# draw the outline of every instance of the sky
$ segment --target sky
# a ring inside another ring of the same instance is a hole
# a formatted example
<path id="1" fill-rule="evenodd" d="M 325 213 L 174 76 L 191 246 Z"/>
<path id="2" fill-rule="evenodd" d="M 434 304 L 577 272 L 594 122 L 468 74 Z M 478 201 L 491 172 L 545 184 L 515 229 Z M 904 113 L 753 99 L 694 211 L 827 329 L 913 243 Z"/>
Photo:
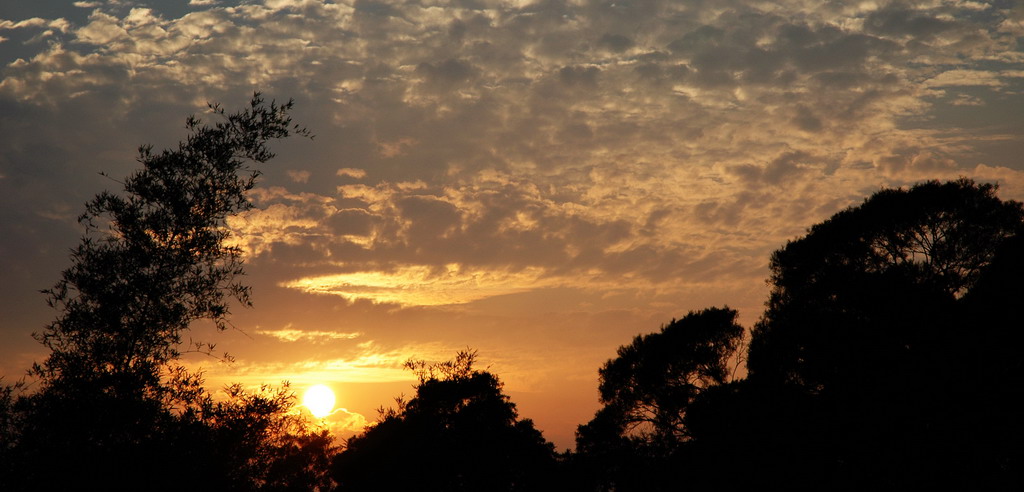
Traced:
<path id="1" fill-rule="evenodd" d="M 138 146 L 171 147 L 186 136 L 185 117 L 204 113 L 208 101 L 239 109 L 256 90 L 280 101 L 295 99 L 293 118 L 317 136 L 278 141 L 252 199 L 257 208 L 228 222 L 245 255 L 254 308 L 233 308 L 233 328 L 219 334 L 200 324 L 185 336 L 217 343 L 235 362 L 186 353 L 184 363 L 204 371 L 211 390 L 232 382 L 331 386 L 341 407 L 328 420 L 340 436 L 355 433 L 395 396 L 413 394 L 414 376 L 401 368 L 408 358 L 443 361 L 468 348 L 478 350 L 480 366 L 498 375 L 519 411 L 561 449 L 573 446 L 573 432 L 598 409 L 598 370 L 618 347 L 692 310 L 729 305 L 749 328 L 764 310 L 769 254 L 817 223 L 882 188 L 963 176 L 999 184 L 1003 199 L 1024 199 L 1024 5 L 1011 1 L 633 1 L 123 0 L 89 1 L 0 1 L 0 377 L 13 382 L 47 353 L 31 336 L 56 316 L 38 291 L 55 284 L 83 230 L 76 222 L 85 201 L 137 168 Z"/>

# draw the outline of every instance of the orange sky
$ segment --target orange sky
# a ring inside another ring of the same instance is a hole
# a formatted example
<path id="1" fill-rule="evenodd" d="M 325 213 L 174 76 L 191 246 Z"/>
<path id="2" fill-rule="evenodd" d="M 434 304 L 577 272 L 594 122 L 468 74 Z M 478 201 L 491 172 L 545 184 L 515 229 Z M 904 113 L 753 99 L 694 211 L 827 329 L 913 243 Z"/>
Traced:
<path id="1" fill-rule="evenodd" d="M 811 225 L 883 187 L 961 176 L 1000 183 L 1000 197 L 1024 199 L 1024 8 L 1019 3 L 942 0 L 893 2 L 599 1 L 521 1 L 123 0 L 66 2 L 4 2 L 0 10 L 0 375 L 10 382 L 46 353 L 28 336 L 53 318 L 37 291 L 55 282 L 81 232 L 74 219 L 92 194 L 118 185 L 96 173 L 119 177 L 133 170 L 137 145 L 171 146 L 184 136 L 183 119 L 213 101 L 238 108 L 256 88 L 277 99 L 296 99 L 295 119 L 318 137 L 280 142 L 253 199 L 258 208 L 229 222 L 247 258 L 255 308 L 234 310 L 235 330 L 217 334 L 197 326 L 193 337 L 216 342 L 236 358 L 234 365 L 189 355 L 187 363 L 205 369 L 212 388 L 234 380 L 252 385 L 290 380 L 298 391 L 318 382 L 334 387 L 343 411 L 331 417 L 336 429 L 352 432 L 400 393 L 411 394 L 413 379 L 400 366 L 409 357 L 443 361 L 466 347 L 479 350 L 481 363 L 500 376 L 513 400 L 559 448 L 572 447 L 574 429 L 597 410 L 597 368 L 634 336 L 700 307 L 730 305 L 749 327 L 763 308 L 768 255 Z"/>

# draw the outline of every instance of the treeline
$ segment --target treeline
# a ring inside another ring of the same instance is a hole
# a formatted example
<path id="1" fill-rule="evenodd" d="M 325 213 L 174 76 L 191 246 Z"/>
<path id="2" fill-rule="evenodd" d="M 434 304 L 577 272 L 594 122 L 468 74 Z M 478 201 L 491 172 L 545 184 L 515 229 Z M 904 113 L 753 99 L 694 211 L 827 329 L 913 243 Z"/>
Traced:
<path id="1" fill-rule="evenodd" d="M 1020 202 L 999 200 L 994 187 L 965 179 L 884 190 L 816 226 L 772 255 L 767 308 L 750 331 L 737 324 L 737 312 L 723 306 L 692 312 L 626 344 L 599 370 L 601 410 L 578 430 L 576 451 L 559 454 L 528 419 L 521 419 L 496 375 L 474 368 L 476 352 L 464 351 L 446 363 L 408 362 L 418 381 L 415 395 L 381 411 L 377 423 L 341 445 L 291 411 L 296 400 L 287 387 L 252 392 L 232 385 L 227 400 L 216 401 L 204 388 L 202 378 L 178 364 L 182 349 L 213 353 L 213 345 L 183 345 L 182 332 L 200 318 L 226 328 L 232 298 L 247 306 L 249 289 L 241 283 L 241 252 L 226 243 L 225 218 L 252 207 L 246 196 L 260 174 L 252 165 L 270 159 L 269 140 L 309 132 L 290 123 L 289 104 L 266 104 L 257 94 L 245 110 L 231 115 L 214 106 L 218 119 L 212 126 L 190 117 L 188 141 L 160 153 L 140 148 L 141 170 L 125 179 L 123 194 L 100 193 L 79 218 L 87 231 L 57 285 L 45 292 L 58 317 L 34 337 L 50 350 L 48 358 L 30 369 L 31 388 L 22 382 L 0 386 L 0 490 L 207 490 L 643 491 L 748 489 L 752 487 L 839 490 L 922 488 L 1019 489 L 1024 483 L 1023 424 L 1015 408 L 1024 391 L 1024 358 L 1019 356 L 1024 318 L 1024 211 Z"/>
<path id="2" fill-rule="evenodd" d="M 1021 203 L 997 199 L 994 187 L 962 179 L 948 183 L 928 182 L 906 189 L 887 189 L 811 228 L 806 235 L 771 255 L 770 297 L 745 349 L 735 310 L 713 308 L 690 314 L 653 334 L 638 337 L 600 370 L 602 408 L 591 422 L 579 428 L 575 459 L 587 469 L 587 490 L 727 490 L 756 487 L 826 490 L 964 489 L 1009 490 L 1024 486 L 1023 426 L 1015 403 L 1024 395 L 1024 359 L 1018 354 L 1024 333 L 1024 217 Z M 727 365 L 740 347 L 749 372 L 745 378 L 729 380 Z"/>

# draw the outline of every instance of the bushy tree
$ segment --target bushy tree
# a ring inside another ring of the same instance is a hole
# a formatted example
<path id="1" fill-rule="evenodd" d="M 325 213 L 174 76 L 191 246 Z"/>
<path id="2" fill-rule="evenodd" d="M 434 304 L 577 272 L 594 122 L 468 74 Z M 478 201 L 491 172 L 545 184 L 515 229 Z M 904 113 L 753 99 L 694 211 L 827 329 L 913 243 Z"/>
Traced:
<path id="1" fill-rule="evenodd" d="M 598 418 L 610 418 L 617 434 L 655 446 L 668 447 L 689 438 L 685 423 L 686 411 L 690 403 L 705 389 L 725 382 L 730 372 L 728 362 L 738 347 L 744 331 L 736 322 L 737 311 L 727 308 L 710 308 L 697 312 L 691 312 L 681 319 L 672 321 L 654 333 L 636 336 L 631 344 L 619 348 L 615 359 L 609 360 L 599 372 L 599 389 L 601 403 L 605 405 Z M 585 425 L 580 431 L 585 437 L 590 429 Z"/>
<path id="2" fill-rule="evenodd" d="M 686 420 L 689 408 L 704 392 L 727 381 L 731 373 L 729 363 L 742 342 L 744 329 L 736 323 L 737 311 L 725 307 L 691 312 L 681 319 L 672 321 L 654 333 L 636 336 L 631 344 L 619 348 L 615 359 L 609 360 L 599 372 L 601 408 L 590 422 L 579 427 L 577 434 L 577 450 L 592 468 L 592 474 L 603 487 L 616 490 L 661 490 L 671 479 L 663 474 L 683 444 L 692 438 Z"/>
<path id="3" fill-rule="evenodd" d="M 1021 425 L 1008 413 L 1010 399 L 1024 397 L 1021 366 L 1006 348 L 1021 346 L 1020 319 L 1008 314 L 1019 304 L 1020 263 L 1024 213 L 1020 202 L 999 200 L 994 186 L 963 179 L 949 182 L 926 182 L 907 189 L 887 189 L 811 228 L 807 235 L 774 252 L 771 259 L 771 295 L 764 315 L 755 327 L 749 357 L 750 378 L 745 393 L 722 397 L 720 401 L 761 402 L 751 409 L 764 415 L 804 415 L 800 422 L 764 420 L 749 433 L 774 444 L 774 452 L 764 447 L 762 457 L 784 455 L 807 469 L 789 468 L 790 474 L 813 472 L 828 489 L 838 484 L 856 488 L 920 487 L 924 484 L 971 487 L 1019 485 Z M 785 434 L 764 431 L 774 425 L 788 430 Z"/>
<path id="4" fill-rule="evenodd" d="M 206 125 L 193 116 L 186 121 L 189 137 L 176 148 L 156 153 L 147 145 L 140 148 L 141 169 L 123 180 L 123 193 L 102 192 L 89 202 L 80 220 L 86 231 L 58 283 L 45 292 L 58 317 L 34 337 L 50 350 L 49 356 L 30 370 L 34 388 L 16 397 L 2 394 L 3 426 L 6 460 L 0 483 L 8 489 L 173 489 L 219 485 L 229 489 L 274 489 L 291 479 L 323 485 L 325 474 L 310 479 L 306 464 L 282 471 L 283 464 L 304 453 L 327 454 L 330 440 L 307 429 L 290 414 L 295 398 L 289 391 L 249 393 L 233 385 L 226 401 L 215 402 L 202 386 L 202 375 L 189 373 L 177 363 L 182 349 L 182 335 L 196 320 L 210 320 L 219 330 L 227 327 L 232 299 L 249 306 L 249 288 L 239 281 L 243 273 L 241 251 L 228 243 L 227 217 L 252 208 L 247 196 L 261 173 L 254 165 L 274 157 L 266 145 L 271 140 L 309 132 L 290 123 L 291 104 L 267 103 L 256 93 L 245 110 L 229 114 L 216 105 L 211 107 L 218 121 Z M 213 346 L 199 343 L 187 349 L 212 352 Z M 202 483 L 183 483 L 187 476 Z"/>
<path id="5" fill-rule="evenodd" d="M 955 301 L 970 292 L 1005 241 L 1020 232 L 1024 217 L 1020 202 L 999 200 L 994 186 L 963 179 L 944 183 L 926 182 L 908 189 L 887 189 L 811 228 L 806 236 L 790 242 L 771 256 L 771 294 L 762 320 L 754 327 L 749 366 L 752 377 L 800 384 L 820 391 L 831 385 L 855 385 L 890 377 L 903 361 L 909 362 L 921 344 L 944 343 L 949 330 L 961 335 L 963 331 L 950 325 Z"/>
<path id="6" fill-rule="evenodd" d="M 333 477 L 342 491 L 387 490 L 460 491 L 531 491 L 548 490 L 553 484 L 548 481 L 555 465 L 553 445 L 545 440 L 529 419 L 519 419 L 515 406 L 502 391 L 502 385 L 494 374 L 474 369 L 475 352 L 459 352 L 456 360 L 437 364 L 411 361 L 406 366 L 417 374 L 419 380 L 415 396 L 407 401 L 399 398 L 397 408 L 383 409 L 378 422 L 362 434 L 348 440 L 346 448 L 334 459 Z"/>
<path id="7" fill-rule="evenodd" d="M 854 490 L 944 488 L 1011 490 L 1024 486 L 1024 427 L 1016 411 L 1024 393 L 1024 365 L 1017 353 L 1024 342 L 1024 303 L 1024 209 L 1019 202 L 999 200 L 994 186 L 963 179 L 949 182 L 926 182 L 907 189 L 887 189 L 811 228 L 805 236 L 790 242 L 771 256 L 771 293 L 765 313 L 753 331 L 747 379 L 726 382 L 710 373 L 696 385 L 666 369 L 691 371 L 716 355 L 699 342 L 700 351 L 678 348 L 661 334 L 638 337 L 601 371 L 602 410 L 578 432 L 578 448 L 597 490 L 646 490 L 778 488 L 804 490 Z M 640 429 L 664 429 L 631 434 L 629 424 L 639 422 Z"/>
<path id="8" fill-rule="evenodd" d="M 249 163 L 262 163 L 273 157 L 267 146 L 268 141 L 307 131 L 292 125 L 288 112 L 292 104 L 265 103 L 257 93 L 246 110 L 229 115 L 217 105 L 211 107 L 222 120 L 207 126 L 194 116 L 187 119 L 188 138 L 175 149 L 154 153 L 149 145 L 140 148 L 138 161 L 144 166 L 123 181 L 123 195 L 104 191 L 86 204 L 86 212 L 78 218 L 86 233 L 71 256 L 72 264 L 53 288 L 46 291 L 48 303 L 58 311 L 57 319 L 35 336 L 52 353 L 31 371 L 50 388 L 98 386 L 111 396 L 163 391 L 161 380 L 169 364 L 180 356 L 181 334 L 196 320 L 207 319 L 223 330 L 228 322 L 231 298 L 249 306 L 249 288 L 240 282 L 242 271 L 241 251 L 227 243 L 226 217 L 252 208 L 246 193 L 252 189 L 261 172 Z"/>
<path id="9" fill-rule="evenodd" d="M 188 459 L 180 465 L 190 470 L 193 477 L 200 480 L 205 488 L 223 488 L 235 490 L 290 491 L 331 490 L 332 484 L 328 472 L 334 449 L 333 437 L 324 429 L 312 430 L 305 417 L 295 411 L 296 399 L 287 384 L 276 389 L 263 385 L 259 390 L 247 390 L 237 383 L 226 387 L 227 399 L 215 401 L 206 393 L 201 402 L 186 409 L 174 426 L 177 431 L 171 442 L 172 448 Z"/>

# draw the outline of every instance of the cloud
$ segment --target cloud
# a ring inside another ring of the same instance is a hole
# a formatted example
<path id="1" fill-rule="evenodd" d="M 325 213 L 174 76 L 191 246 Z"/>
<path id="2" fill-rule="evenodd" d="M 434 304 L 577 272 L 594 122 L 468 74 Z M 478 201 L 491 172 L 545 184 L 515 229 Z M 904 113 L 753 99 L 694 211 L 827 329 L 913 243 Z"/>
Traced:
<path id="1" fill-rule="evenodd" d="M 311 172 L 306 170 L 288 170 L 287 174 L 292 181 L 296 183 L 304 183 L 308 182 Z"/>
<path id="2" fill-rule="evenodd" d="M 955 106 L 983 106 L 986 104 L 980 98 L 974 97 L 967 94 L 957 94 L 955 99 L 949 103 Z"/>
<path id="3" fill-rule="evenodd" d="M 45 19 L 37 17 L 27 19 L 16 22 L 9 20 L 0 19 L 0 29 L 8 30 L 25 28 L 30 27 L 42 27 L 47 25 L 50 23 Z"/>
<path id="4" fill-rule="evenodd" d="M 285 342 L 291 342 L 306 341 L 317 344 L 322 344 L 337 340 L 348 340 L 358 338 L 364 333 L 356 332 L 347 333 L 343 332 L 321 331 L 309 331 L 292 329 L 288 327 L 276 330 L 256 330 L 256 334 L 264 335 L 273 337 Z"/>
<path id="5" fill-rule="evenodd" d="M 378 289 L 411 271 L 442 271 L 453 263 L 466 272 L 539 271 L 538 278 L 568 278 L 591 271 L 633 275 L 655 285 L 673 278 L 708 282 L 702 276 L 756 275 L 742 255 L 764 254 L 799 228 L 782 221 L 814 222 L 836 197 L 818 190 L 823 185 L 853 197 L 885 181 L 930 178 L 935 170 L 969 169 L 976 163 L 955 161 L 965 145 L 937 130 L 910 129 L 904 122 L 928 119 L 937 91 L 966 87 L 1007 88 L 1018 71 L 1012 64 L 996 70 L 965 62 L 949 71 L 949 59 L 969 55 L 980 60 L 1013 52 L 1004 33 L 1017 14 L 967 3 L 816 6 L 785 2 L 773 6 L 732 3 L 722 10 L 662 1 L 640 5 L 482 4 L 472 10 L 443 2 L 434 7 L 361 2 L 351 5 L 312 1 L 223 6 L 193 2 L 193 10 L 177 18 L 154 9 L 96 10 L 82 26 L 69 26 L 67 39 L 6 68 L 0 92 L 24 104 L 70 104 L 69 95 L 98 102 L 116 93 L 127 110 L 142 101 L 171 101 L 186 93 L 193 105 L 240 87 L 271 86 L 296 94 L 330 138 L 318 143 L 316 156 L 282 173 L 294 190 L 256 195 L 260 209 L 230 223 L 250 256 L 312 253 L 302 263 L 338 267 L 340 275 L 380 274 L 367 286 L 347 277 L 330 277 L 351 288 Z M 736 267 L 708 268 L 707 242 L 744 246 L 725 253 Z M 985 107 L 990 94 L 951 96 L 950 105 Z M 912 165 L 914 157 L 927 148 L 943 165 Z M 452 302 L 466 303 L 467 294 L 451 294 Z M 326 172 L 338 180 L 312 180 Z"/>
<path id="6" fill-rule="evenodd" d="M 313 356 L 304 350 L 288 351 L 281 349 L 277 356 L 258 360 L 239 357 L 232 363 L 220 366 L 213 370 L 217 380 L 237 381 L 250 386 L 256 386 L 272 381 L 287 381 L 296 386 L 313 384 L 346 383 L 378 383 L 407 382 L 415 379 L 403 366 L 409 359 L 433 361 L 447 360 L 459 350 L 466 347 L 437 342 L 410 343 L 406 342 L 386 343 L 370 339 L 356 343 L 343 343 L 360 339 L 360 337 L 338 337 L 325 344 L 325 351 Z"/>
<path id="7" fill-rule="evenodd" d="M 1000 73 L 996 72 L 973 70 L 951 70 L 943 72 L 925 82 L 925 87 L 968 86 L 980 86 L 999 87 L 1005 84 L 999 79 Z"/>
<path id="8" fill-rule="evenodd" d="M 341 168 L 336 173 L 337 176 L 346 176 L 351 177 L 356 179 L 360 179 L 366 176 L 366 171 L 362 169 L 348 168 Z"/>
<path id="9" fill-rule="evenodd" d="M 326 423 L 331 434 L 337 439 L 344 439 L 364 431 L 369 424 L 366 418 L 362 415 L 342 407 L 338 407 L 321 420 Z"/>
<path id="10" fill-rule="evenodd" d="M 349 300 L 367 299 L 377 303 L 391 303 L 409 306 L 436 306 L 462 304 L 490 297 L 520 292 L 543 287 L 545 283 L 538 278 L 542 272 L 538 270 L 513 272 L 464 269 L 453 263 L 441 271 L 425 267 L 405 267 L 393 272 L 380 272 L 376 271 L 316 276 L 286 282 L 282 286 L 301 290 L 308 293 L 337 295 Z"/>
<path id="11" fill-rule="evenodd" d="M 318 213 L 316 205 L 302 206 L 275 203 L 264 208 L 251 211 L 228 219 L 228 225 L 235 234 L 233 245 L 241 247 L 249 256 L 256 256 L 268 251 L 275 244 L 295 245 L 300 244 L 319 234 L 320 223 L 317 219 L 323 216 L 322 212 Z"/>

